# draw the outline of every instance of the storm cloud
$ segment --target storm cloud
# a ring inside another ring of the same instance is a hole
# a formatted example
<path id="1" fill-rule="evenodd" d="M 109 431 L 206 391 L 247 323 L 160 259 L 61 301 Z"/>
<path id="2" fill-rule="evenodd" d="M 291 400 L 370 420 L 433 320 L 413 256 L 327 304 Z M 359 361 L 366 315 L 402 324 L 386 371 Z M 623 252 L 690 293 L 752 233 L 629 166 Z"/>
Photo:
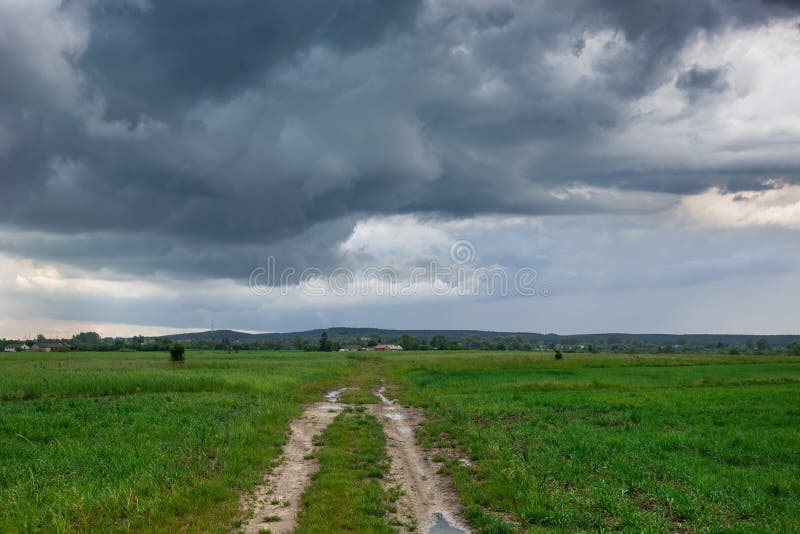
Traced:
<path id="1" fill-rule="evenodd" d="M 578 1 L 544 2 L 427 0 L 394 2 L 371 0 L 286 2 L 155 0 L 0 0 L 0 184 L 5 202 L 0 214 L 0 249 L 10 257 L 50 262 L 116 277 L 151 276 L 240 280 L 267 255 L 279 257 L 281 265 L 330 267 L 357 261 L 345 247 L 360 220 L 407 215 L 440 224 L 483 217 L 604 217 L 623 228 L 632 217 L 660 220 L 684 213 L 683 199 L 717 191 L 717 196 L 795 187 L 800 181 L 800 104 L 787 96 L 800 92 L 800 63 L 789 52 L 800 52 L 799 9 L 794 1 Z M 512 248 L 525 237 L 515 236 L 507 242 Z"/>

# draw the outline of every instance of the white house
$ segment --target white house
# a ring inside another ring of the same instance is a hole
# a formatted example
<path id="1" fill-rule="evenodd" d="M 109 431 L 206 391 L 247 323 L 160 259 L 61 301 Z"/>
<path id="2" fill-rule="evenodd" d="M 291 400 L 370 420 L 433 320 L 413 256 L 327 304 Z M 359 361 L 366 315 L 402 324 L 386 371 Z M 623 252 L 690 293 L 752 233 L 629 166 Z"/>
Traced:
<path id="1" fill-rule="evenodd" d="M 9 352 L 26 351 L 30 349 L 29 345 L 23 344 L 13 344 L 11 345 L 7 345 L 4 349 L 5 352 Z"/>

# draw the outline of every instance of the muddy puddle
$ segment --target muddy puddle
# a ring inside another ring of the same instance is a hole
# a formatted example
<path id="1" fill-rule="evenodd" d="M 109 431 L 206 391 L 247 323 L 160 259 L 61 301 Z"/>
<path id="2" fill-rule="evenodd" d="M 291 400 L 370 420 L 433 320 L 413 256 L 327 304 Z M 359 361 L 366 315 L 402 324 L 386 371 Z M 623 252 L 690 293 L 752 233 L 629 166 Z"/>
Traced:
<path id="1" fill-rule="evenodd" d="M 346 387 L 336 389 L 332 390 L 324 394 L 324 398 L 331 403 L 338 403 L 339 400 L 342 393 L 349 389 Z"/>
<path id="2" fill-rule="evenodd" d="M 466 534 L 466 531 L 454 526 L 439 512 L 435 512 L 433 515 L 433 519 L 434 523 L 430 526 L 426 532 L 426 534 Z"/>
<path id="3" fill-rule="evenodd" d="M 390 400 L 385 396 L 386 388 L 385 384 L 381 383 L 383 384 L 376 390 L 375 394 L 381 401 L 385 405 L 390 405 L 394 404 L 394 401 Z"/>

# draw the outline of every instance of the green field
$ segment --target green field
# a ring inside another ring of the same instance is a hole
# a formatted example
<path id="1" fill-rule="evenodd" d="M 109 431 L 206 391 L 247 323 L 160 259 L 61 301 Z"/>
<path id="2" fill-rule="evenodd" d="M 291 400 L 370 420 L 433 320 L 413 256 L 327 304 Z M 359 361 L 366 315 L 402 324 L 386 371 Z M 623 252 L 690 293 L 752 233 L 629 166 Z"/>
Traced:
<path id="1" fill-rule="evenodd" d="M 491 361 L 453 356 L 411 366 L 397 361 L 392 366 L 404 402 L 425 406 L 429 420 L 419 439 L 431 446 L 454 446 L 467 454 L 475 467 L 465 467 L 451 460 L 447 465 L 472 524 L 487 531 L 686 531 L 797 531 L 800 523 L 800 361 L 719 357 L 665 357 L 573 356 L 559 362 L 538 357 L 497 357 Z"/>
<path id="2" fill-rule="evenodd" d="M 0 358 L 0 532 L 161 531 L 235 531 L 243 520 L 238 498 L 256 484 L 286 439 L 289 420 L 324 391 L 339 385 L 360 386 L 342 400 L 370 402 L 369 390 L 385 377 L 392 395 L 405 404 L 423 406 L 428 420 L 416 438 L 427 447 L 448 446 L 470 458 L 471 466 L 442 457 L 475 532 L 658 531 L 800 531 L 800 359 L 779 357 L 567 355 L 561 362 L 543 353 L 440 352 L 355 355 L 309 353 L 245 352 L 238 354 L 188 351 L 186 363 L 171 364 L 164 353 L 85 353 L 9 354 Z M 376 482 L 385 470 L 384 441 L 377 421 L 356 412 L 342 415 L 321 437 L 320 471 L 304 495 L 299 527 L 302 532 L 341 531 L 344 524 L 357 524 L 372 532 L 391 531 L 384 512 L 391 504 Z"/>
<path id="3" fill-rule="evenodd" d="M 0 360 L 0 532 L 150 530 L 228 531 L 240 520 L 238 497 L 257 483 L 259 474 L 280 451 L 290 419 L 301 412 L 301 403 L 316 399 L 326 386 L 337 383 L 346 371 L 345 360 L 325 355 L 260 353 L 254 354 L 191 353 L 184 364 L 171 364 L 165 354 L 153 353 L 42 353 L 34 355 L 15 354 Z"/>

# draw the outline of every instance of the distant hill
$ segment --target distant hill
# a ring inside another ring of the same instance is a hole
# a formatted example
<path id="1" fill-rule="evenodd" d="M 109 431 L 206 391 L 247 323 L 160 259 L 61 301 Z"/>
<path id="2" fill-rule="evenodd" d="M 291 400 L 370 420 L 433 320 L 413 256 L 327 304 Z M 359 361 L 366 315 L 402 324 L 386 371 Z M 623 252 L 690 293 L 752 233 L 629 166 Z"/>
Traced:
<path id="1" fill-rule="evenodd" d="M 599 345 L 639 343 L 650 345 L 682 345 L 703 346 L 720 343 L 726 346 L 737 345 L 744 345 L 748 340 L 753 341 L 765 337 L 772 347 L 784 347 L 792 342 L 800 341 L 800 335 L 758 335 L 736 334 L 648 334 L 604 333 L 561 335 L 552 333 L 512 332 L 505 332 L 474 330 L 408 330 L 350 327 L 335 327 L 294 332 L 252 334 L 233 330 L 218 330 L 190 333 L 177 333 L 160 337 L 180 341 L 200 341 L 226 339 L 232 341 L 259 341 L 290 342 L 297 337 L 312 340 L 318 339 L 323 332 L 327 332 L 330 339 L 342 342 L 348 342 L 357 336 L 367 338 L 379 338 L 384 341 L 396 339 L 405 333 L 422 340 L 429 340 L 438 334 L 448 340 L 459 340 L 470 337 L 481 338 L 490 340 L 515 336 L 528 343 L 598 344 Z"/>

